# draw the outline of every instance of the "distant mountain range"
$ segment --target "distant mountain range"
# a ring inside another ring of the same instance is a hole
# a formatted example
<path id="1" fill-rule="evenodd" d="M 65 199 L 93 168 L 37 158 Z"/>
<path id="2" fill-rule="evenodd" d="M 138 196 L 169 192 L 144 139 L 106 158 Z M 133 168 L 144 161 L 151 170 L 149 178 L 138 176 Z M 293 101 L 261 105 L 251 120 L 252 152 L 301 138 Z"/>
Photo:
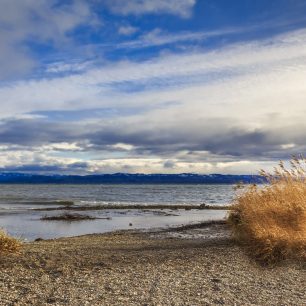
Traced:
<path id="1" fill-rule="evenodd" d="M 256 175 L 231 175 L 213 174 L 205 175 L 184 173 L 180 174 L 129 174 L 123 173 L 88 175 L 42 175 L 18 173 L 0 173 L 0 184 L 77 184 L 224 184 L 247 183 L 263 183 L 264 181 L 263 177 Z"/>

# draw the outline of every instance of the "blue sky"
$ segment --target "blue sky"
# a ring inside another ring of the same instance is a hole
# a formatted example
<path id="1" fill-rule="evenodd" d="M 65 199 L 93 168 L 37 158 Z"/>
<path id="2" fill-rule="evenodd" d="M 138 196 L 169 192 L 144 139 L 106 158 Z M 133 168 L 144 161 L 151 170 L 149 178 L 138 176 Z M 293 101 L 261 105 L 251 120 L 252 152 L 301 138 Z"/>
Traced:
<path id="1" fill-rule="evenodd" d="M 138 173 L 253 173 L 260 168 L 268 169 L 279 159 L 288 159 L 290 154 L 305 153 L 306 77 L 306 2 L 301 0 L 166 0 L 147 1 L 143 0 L 75 0 L 67 1 L 45 0 L 0 0 L 0 99 L 1 103 L 0 124 L 0 170 L 5 171 L 18 171 L 86 174 L 123 172 Z"/>

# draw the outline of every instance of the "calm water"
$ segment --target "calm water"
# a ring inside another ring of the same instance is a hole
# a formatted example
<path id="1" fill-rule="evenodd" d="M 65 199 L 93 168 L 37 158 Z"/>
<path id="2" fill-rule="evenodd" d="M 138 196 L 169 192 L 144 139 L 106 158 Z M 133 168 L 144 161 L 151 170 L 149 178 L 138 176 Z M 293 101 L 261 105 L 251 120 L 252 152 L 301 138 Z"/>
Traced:
<path id="1" fill-rule="evenodd" d="M 229 204 L 233 200 L 234 193 L 232 185 L 0 185 L 0 227 L 4 227 L 9 234 L 30 240 L 38 237 L 49 238 L 104 232 L 121 229 L 163 227 L 172 226 L 205 220 L 224 218 L 226 212 L 213 210 L 174 210 L 170 209 L 158 210 L 150 209 L 150 205 L 158 204 L 163 205 L 199 205 L 203 203 L 217 205 Z M 63 205 L 62 201 L 73 201 L 75 206 L 109 205 L 109 209 L 101 210 L 85 211 L 80 213 L 102 218 L 109 217 L 111 220 L 101 219 L 77 222 L 51 221 L 40 221 L 41 216 L 61 214 L 65 211 L 36 211 L 37 208 L 55 208 Z M 112 205 L 146 205 L 148 209 L 118 210 L 113 210 Z"/>

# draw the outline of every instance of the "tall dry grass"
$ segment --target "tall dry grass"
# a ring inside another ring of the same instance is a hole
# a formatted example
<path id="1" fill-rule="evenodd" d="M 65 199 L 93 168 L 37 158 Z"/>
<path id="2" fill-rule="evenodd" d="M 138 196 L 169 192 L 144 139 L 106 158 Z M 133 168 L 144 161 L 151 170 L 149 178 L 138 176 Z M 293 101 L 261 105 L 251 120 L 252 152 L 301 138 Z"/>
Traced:
<path id="1" fill-rule="evenodd" d="M 12 237 L 11 237 L 4 232 L 6 231 L 0 230 L 0 255 L 4 254 L 17 253 L 20 251 L 22 244 L 19 240 Z"/>
<path id="2" fill-rule="evenodd" d="M 302 157 L 298 158 L 293 158 L 290 162 L 290 167 L 286 168 L 282 162 L 275 168 L 273 173 L 268 173 L 262 170 L 260 173 L 268 181 L 265 187 L 253 185 L 245 188 L 237 196 L 229 215 L 228 220 L 232 227 L 234 235 L 239 241 L 247 245 L 252 255 L 259 260 L 266 263 L 274 263 L 280 260 L 293 257 L 306 260 L 306 160 Z"/>

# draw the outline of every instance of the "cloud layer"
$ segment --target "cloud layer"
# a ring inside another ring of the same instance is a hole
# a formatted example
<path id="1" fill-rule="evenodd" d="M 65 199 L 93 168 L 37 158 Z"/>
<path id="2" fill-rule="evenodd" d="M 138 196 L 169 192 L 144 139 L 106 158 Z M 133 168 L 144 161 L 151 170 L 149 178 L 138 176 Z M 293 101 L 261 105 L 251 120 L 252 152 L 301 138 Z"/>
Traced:
<path id="1" fill-rule="evenodd" d="M 144 58 L 123 57 L 111 60 L 97 58 L 57 59 L 42 66 L 39 73 L 22 79 L 6 79 L 9 74 L 15 76 L 29 69 L 35 63 L 24 46 L 28 39 L 37 39 L 42 43 L 48 40 L 54 46 L 74 45 L 77 39 L 70 33 L 82 25 L 104 27 L 92 8 L 99 2 L 75 1 L 62 5 L 55 1 L 28 1 L 16 6 L 13 1 L 7 1 L 7 11 L 0 13 L 3 39 L 0 45 L 0 56 L 4 59 L 0 74 L 4 80 L 0 85 L 0 161 L 2 170 L 13 171 L 65 172 L 69 173 L 110 172 L 177 173 L 181 172 L 218 173 L 250 173 L 261 167 L 270 167 L 276 159 L 286 159 L 292 154 L 305 152 L 306 78 L 306 29 L 292 30 L 266 38 L 233 41 L 225 44 L 220 43 L 217 48 L 207 48 L 204 43 L 209 39 L 220 39 L 250 31 L 250 29 L 228 28 L 211 31 L 180 31 L 173 35 L 167 34 L 158 28 L 141 33 L 141 29 L 128 23 L 116 23 L 115 29 L 120 36 L 138 35 L 136 39 L 120 41 L 113 49 L 144 53 L 146 48 L 161 48 L 158 52 Z M 174 14 L 180 19 L 190 17 L 196 1 L 115 1 L 108 2 L 105 8 L 116 15 Z M 168 48 L 177 43 L 181 50 Z M 35 22 L 30 18 L 33 14 L 37 17 Z M 14 64 L 7 66 L 8 59 Z"/>

